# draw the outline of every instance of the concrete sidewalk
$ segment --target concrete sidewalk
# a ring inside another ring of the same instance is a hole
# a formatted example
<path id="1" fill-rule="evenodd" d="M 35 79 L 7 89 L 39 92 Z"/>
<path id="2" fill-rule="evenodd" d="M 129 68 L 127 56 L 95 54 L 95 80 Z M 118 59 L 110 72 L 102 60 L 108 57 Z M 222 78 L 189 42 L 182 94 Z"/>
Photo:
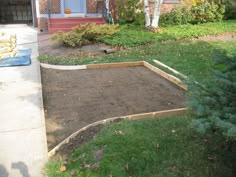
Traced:
<path id="1" fill-rule="evenodd" d="M 18 48 L 31 48 L 33 52 L 32 55 L 32 63 L 30 66 L 8 67 L 0 67 L 0 121 L 1 119 L 0 128 L 0 177 L 39 177 L 44 176 L 42 173 L 42 169 L 47 159 L 47 149 L 45 125 L 44 119 L 42 95 L 40 69 L 39 64 L 36 58 L 38 55 L 38 43 L 21 45 Z M 9 33 L 17 33 L 17 43 L 19 44 L 37 41 L 37 31 L 26 25 L 0 25 L 0 30 Z"/>

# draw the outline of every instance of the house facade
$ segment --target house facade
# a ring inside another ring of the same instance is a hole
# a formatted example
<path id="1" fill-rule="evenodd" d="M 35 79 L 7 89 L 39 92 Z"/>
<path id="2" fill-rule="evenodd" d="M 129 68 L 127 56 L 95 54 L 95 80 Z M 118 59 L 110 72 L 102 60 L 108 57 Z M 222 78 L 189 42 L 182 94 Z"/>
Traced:
<path id="1" fill-rule="evenodd" d="M 103 16 L 105 12 L 105 0 L 0 0 L 0 23 L 31 23 L 41 31 L 48 30 L 50 32 L 54 32 L 60 30 L 68 31 L 72 27 L 82 23 L 91 23 L 89 22 L 98 23 L 105 23 Z M 180 0 L 164 0 L 162 7 L 162 13 L 169 12 L 175 5 L 180 4 Z M 109 5 L 113 18 L 117 18 L 118 13 L 117 9 L 116 0 L 109 0 Z M 151 12 L 154 4 L 154 0 L 150 0 Z"/>

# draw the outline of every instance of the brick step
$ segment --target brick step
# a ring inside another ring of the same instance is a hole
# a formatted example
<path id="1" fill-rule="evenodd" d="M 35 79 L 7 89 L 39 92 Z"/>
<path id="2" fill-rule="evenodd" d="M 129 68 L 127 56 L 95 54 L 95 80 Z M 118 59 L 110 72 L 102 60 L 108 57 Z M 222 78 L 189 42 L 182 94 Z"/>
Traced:
<path id="1" fill-rule="evenodd" d="M 104 22 L 105 24 L 105 19 L 100 17 L 94 18 L 87 17 L 85 18 L 53 18 L 49 19 L 49 23 L 89 23 L 96 22 L 94 23 L 99 22 Z"/>
<path id="2" fill-rule="evenodd" d="M 82 17 L 78 18 L 52 18 L 48 20 L 48 29 L 49 33 L 53 33 L 59 31 L 64 31 L 66 32 L 71 31 L 72 28 L 81 24 L 92 23 L 100 24 L 104 24 L 105 23 L 105 19 L 101 17 Z"/>
<path id="3" fill-rule="evenodd" d="M 55 23 L 51 23 L 47 26 L 49 26 L 49 29 L 58 28 L 71 28 L 77 26 L 81 24 L 86 24 L 86 22 L 78 22 L 80 23 L 76 22 L 70 23 L 71 22 L 60 23 L 62 22 L 58 23 L 54 22 Z M 93 23 L 100 24 L 104 24 L 104 22 L 95 22 Z"/>

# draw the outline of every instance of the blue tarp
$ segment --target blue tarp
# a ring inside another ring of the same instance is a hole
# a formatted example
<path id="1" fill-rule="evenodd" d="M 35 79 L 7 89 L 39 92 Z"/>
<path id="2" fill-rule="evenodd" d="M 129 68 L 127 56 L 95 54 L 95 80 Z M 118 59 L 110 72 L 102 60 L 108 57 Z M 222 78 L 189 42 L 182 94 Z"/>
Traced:
<path id="1" fill-rule="evenodd" d="M 11 57 L 0 60 L 0 67 L 15 66 L 23 66 L 30 65 L 31 63 L 31 54 L 32 50 L 30 49 L 19 49 L 18 52 L 19 53 L 18 56 L 14 57 Z"/>

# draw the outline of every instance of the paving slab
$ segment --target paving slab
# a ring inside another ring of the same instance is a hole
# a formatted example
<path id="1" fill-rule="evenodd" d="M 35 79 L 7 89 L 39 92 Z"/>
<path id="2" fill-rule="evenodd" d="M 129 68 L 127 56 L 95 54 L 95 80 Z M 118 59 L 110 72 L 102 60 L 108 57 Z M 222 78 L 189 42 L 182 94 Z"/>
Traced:
<path id="1" fill-rule="evenodd" d="M 32 58 L 32 64 L 28 66 L 6 67 L 0 67 L 0 130 L 0 177 L 39 177 L 43 176 L 43 167 L 47 160 L 47 152 L 46 135 L 43 108 L 41 79 L 39 63 L 36 59 L 38 55 L 38 44 L 36 43 L 37 39 L 37 31 L 29 26 L 25 25 L 0 25 L 0 31 L 3 31 L 7 33 L 13 33 L 17 34 L 17 43 L 18 48 L 32 48 L 31 60 Z"/>

